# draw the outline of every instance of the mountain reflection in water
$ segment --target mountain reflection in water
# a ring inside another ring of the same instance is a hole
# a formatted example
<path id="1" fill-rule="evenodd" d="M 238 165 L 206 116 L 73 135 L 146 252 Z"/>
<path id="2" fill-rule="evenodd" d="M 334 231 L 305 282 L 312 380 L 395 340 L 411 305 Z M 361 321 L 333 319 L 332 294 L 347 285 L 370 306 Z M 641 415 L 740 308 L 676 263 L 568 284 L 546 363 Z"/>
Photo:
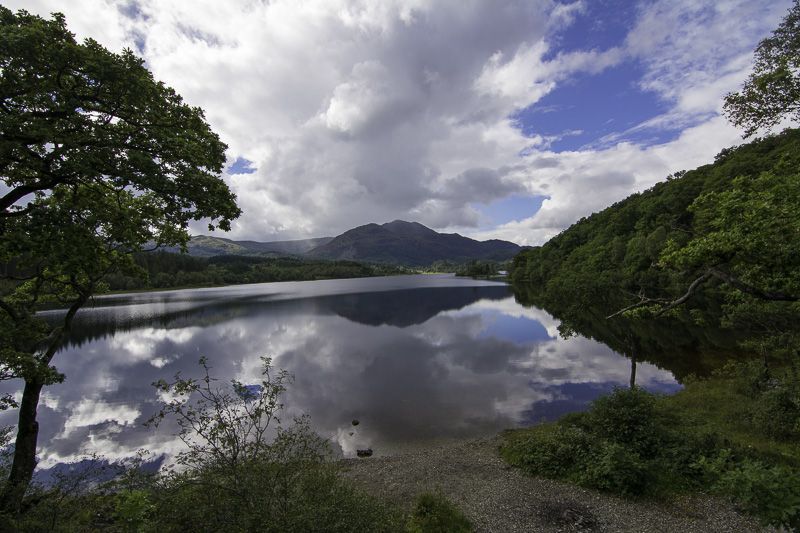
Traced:
<path id="1" fill-rule="evenodd" d="M 628 381 L 631 362 L 602 344 L 579 336 L 563 339 L 558 336 L 558 321 L 540 309 L 519 306 L 506 284 L 436 275 L 270 284 L 117 296 L 97 299 L 95 307 L 81 312 L 70 342 L 54 360 L 67 377 L 65 383 L 47 388 L 39 408 L 41 466 L 47 467 L 96 452 L 111 460 L 130 456 L 138 449 L 170 454 L 182 450 L 173 426 L 166 424 L 156 430 L 142 425 L 157 409 L 158 395 L 151 383 L 179 372 L 186 377 L 199 375 L 198 358 L 206 356 L 221 382 L 236 378 L 246 384 L 258 382 L 261 355 L 272 356 L 274 366 L 288 370 L 296 379 L 286 392 L 284 420 L 304 413 L 310 416 L 313 427 L 346 455 L 354 455 L 357 448 L 372 447 L 379 455 L 409 442 L 431 439 L 488 435 L 509 427 L 527 425 L 583 408 L 596 396 Z M 669 392 L 679 387 L 669 372 L 643 362 L 638 366 L 636 383 L 651 390 Z M 2 413 L 1 424 L 13 424 L 16 411 Z"/>

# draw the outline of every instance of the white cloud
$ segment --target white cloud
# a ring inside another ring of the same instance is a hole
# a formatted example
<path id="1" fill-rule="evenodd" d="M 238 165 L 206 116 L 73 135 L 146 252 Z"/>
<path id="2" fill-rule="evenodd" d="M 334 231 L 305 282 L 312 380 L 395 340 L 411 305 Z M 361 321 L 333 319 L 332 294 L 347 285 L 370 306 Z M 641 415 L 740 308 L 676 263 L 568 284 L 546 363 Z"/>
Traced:
<path id="1" fill-rule="evenodd" d="M 54 0 L 13 0 L 6 5 L 42 14 L 61 9 L 78 37 L 92 36 L 111 49 L 139 46 L 154 76 L 175 88 L 190 104 L 202 106 L 211 125 L 229 145 L 230 162 L 241 156 L 253 162 L 256 173 L 226 176 L 245 212 L 229 237 L 262 239 L 331 235 L 364 223 L 410 217 L 440 229 L 474 231 L 482 217 L 470 204 L 521 192 L 550 196 L 534 219 L 513 222 L 481 236 L 504 236 L 525 243 L 538 243 L 585 215 L 661 179 L 672 171 L 704 162 L 738 137 L 717 118 L 722 94 L 736 88 L 748 71 L 752 46 L 775 26 L 790 2 L 662 0 L 643 4 L 626 41 L 606 50 L 580 49 L 564 52 L 553 48 L 553 36 L 587 11 L 586 2 L 561 3 L 554 0 L 455 1 L 402 0 L 313 0 L 161 2 L 157 0 L 64 2 Z M 548 148 L 552 138 L 525 136 L 509 117 L 515 110 L 532 105 L 578 73 L 593 74 L 633 58 L 646 68 L 639 85 L 669 103 L 670 111 L 639 125 L 639 130 L 659 128 L 687 129 L 679 138 L 660 146 L 614 145 L 616 137 L 583 152 L 553 153 Z M 470 177 L 485 170 L 485 181 L 470 181 Z M 700 137 L 699 147 L 688 141 Z"/>
<path id="2" fill-rule="evenodd" d="M 76 405 L 69 407 L 69 414 L 64 423 L 64 430 L 57 438 L 68 438 L 75 429 L 111 422 L 123 426 L 132 425 L 141 414 L 140 409 L 123 404 L 112 405 L 101 400 L 87 398 Z"/>

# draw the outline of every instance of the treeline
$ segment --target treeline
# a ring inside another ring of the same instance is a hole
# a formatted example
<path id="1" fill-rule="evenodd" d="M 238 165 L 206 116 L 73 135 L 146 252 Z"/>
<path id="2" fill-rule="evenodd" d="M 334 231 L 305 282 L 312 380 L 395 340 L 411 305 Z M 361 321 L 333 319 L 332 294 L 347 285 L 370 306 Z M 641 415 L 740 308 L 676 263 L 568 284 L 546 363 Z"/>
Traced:
<path id="1" fill-rule="evenodd" d="M 336 261 L 310 260 L 291 257 L 268 258 L 245 256 L 219 256 L 204 258 L 161 251 L 139 253 L 134 258 L 141 275 L 118 273 L 107 276 L 106 281 L 110 290 L 133 290 L 222 285 L 288 281 L 299 281 L 391 275 L 407 273 L 405 268 L 392 265 L 365 264 L 351 261 Z"/>
<path id="2" fill-rule="evenodd" d="M 767 291 L 781 287 L 795 290 L 798 282 L 794 267 L 798 257 L 790 250 L 800 243 L 800 237 L 791 230 L 797 225 L 797 209 L 790 208 L 800 181 L 800 130 L 786 130 L 781 134 L 722 151 L 712 163 L 687 172 L 679 172 L 643 193 L 633 195 L 598 213 L 582 219 L 542 246 L 523 251 L 512 260 L 511 277 L 516 282 L 528 282 L 557 295 L 559 299 L 583 304 L 611 298 L 610 306 L 633 302 L 640 293 L 654 300 L 679 298 L 696 278 L 706 272 L 723 272 L 703 285 L 706 295 L 710 289 L 726 291 L 736 284 L 723 284 L 723 274 L 745 286 Z M 701 302 L 704 296 L 697 292 L 692 299 Z"/>
<path id="3" fill-rule="evenodd" d="M 499 276 L 501 272 L 506 272 L 510 266 L 510 262 L 504 262 L 502 263 L 494 261 L 476 260 L 458 266 L 455 270 L 456 276 L 471 277 L 492 277 Z"/>

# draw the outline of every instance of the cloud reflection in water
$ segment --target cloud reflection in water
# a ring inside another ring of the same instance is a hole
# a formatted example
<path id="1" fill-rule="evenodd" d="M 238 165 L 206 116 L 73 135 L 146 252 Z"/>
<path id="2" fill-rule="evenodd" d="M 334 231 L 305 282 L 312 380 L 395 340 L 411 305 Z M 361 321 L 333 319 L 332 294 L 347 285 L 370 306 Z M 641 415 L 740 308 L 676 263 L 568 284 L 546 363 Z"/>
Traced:
<path id="1" fill-rule="evenodd" d="M 316 293 L 294 283 L 251 286 L 250 295 L 235 287 L 236 298 L 219 288 L 194 301 L 185 292 L 173 303 L 152 294 L 86 312 L 71 345 L 56 356 L 58 366 L 67 376 L 66 383 L 50 387 L 40 410 L 41 466 L 48 467 L 95 451 L 111 459 L 130 456 L 139 448 L 171 454 L 182 449 L 169 423 L 156 430 L 141 425 L 157 408 L 158 395 L 151 383 L 180 371 L 185 376 L 199 375 L 198 358 L 206 355 L 217 377 L 257 383 L 261 355 L 272 355 L 274 365 L 290 371 L 296 378 L 286 394 L 284 420 L 306 412 L 319 433 L 332 439 L 347 456 L 368 445 L 380 453 L 407 442 L 428 439 L 484 435 L 581 409 L 596 396 L 628 381 L 630 361 L 601 344 L 581 337 L 562 339 L 557 336 L 558 322 L 545 312 L 516 304 L 506 285 L 436 276 L 420 276 L 404 280 L 346 280 L 316 284 Z M 638 365 L 637 383 L 652 390 L 673 391 L 678 387 L 670 373 L 647 364 Z M 13 424 L 16 412 L 6 412 L 1 423 Z"/>

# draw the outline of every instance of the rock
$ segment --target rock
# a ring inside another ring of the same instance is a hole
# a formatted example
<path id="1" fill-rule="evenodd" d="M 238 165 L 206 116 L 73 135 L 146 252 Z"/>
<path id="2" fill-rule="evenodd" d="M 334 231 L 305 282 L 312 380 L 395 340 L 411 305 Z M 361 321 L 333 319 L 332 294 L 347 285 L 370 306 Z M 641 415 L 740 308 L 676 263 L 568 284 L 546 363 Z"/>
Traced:
<path id="1" fill-rule="evenodd" d="M 373 451 L 370 447 L 366 449 L 357 449 L 356 453 L 358 457 L 369 457 L 373 455 Z"/>
<path id="2" fill-rule="evenodd" d="M 360 420 L 354 419 L 352 421 L 352 425 L 354 426 L 358 426 L 360 422 L 358 421 Z"/>

